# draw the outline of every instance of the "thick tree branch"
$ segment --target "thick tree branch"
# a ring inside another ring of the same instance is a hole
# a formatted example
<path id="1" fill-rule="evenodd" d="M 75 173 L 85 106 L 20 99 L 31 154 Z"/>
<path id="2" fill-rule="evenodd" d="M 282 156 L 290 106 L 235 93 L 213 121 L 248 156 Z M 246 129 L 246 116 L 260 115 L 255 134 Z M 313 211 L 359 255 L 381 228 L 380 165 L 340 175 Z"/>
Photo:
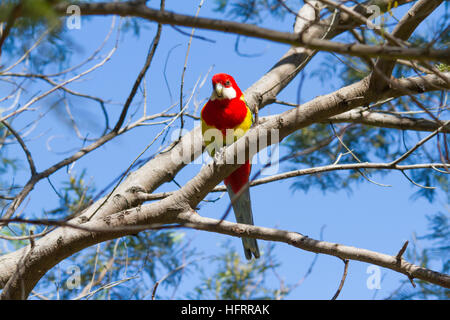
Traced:
<path id="1" fill-rule="evenodd" d="M 397 129 L 401 130 L 424 131 L 435 131 L 440 126 L 436 122 L 428 119 L 421 118 L 407 117 L 388 113 L 371 111 L 363 107 L 356 109 L 335 116 L 323 121 L 323 123 L 333 122 L 334 123 L 357 123 L 376 127 Z M 450 126 L 447 125 L 441 132 L 450 133 Z"/>
<path id="2" fill-rule="evenodd" d="M 91 216 L 93 212 L 97 212 L 95 216 L 103 216 L 138 205 L 141 201 L 139 195 L 143 193 L 150 193 L 164 183 L 171 181 L 182 168 L 203 153 L 201 131 L 198 127 L 181 138 L 179 143 L 175 142 L 135 172 L 131 173 L 126 179 L 115 191 L 110 198 L 115 200 L 104 203 L 104 198 L 97 201 L 84 212 L 82 216 L 87 217 Z M 254 109 L 263 107 L 272 101 L 272 97 L 277 95 L 292 79 L 301 70 L 312 55 L 311 51 L 301 48 L 291 48 L 275 66 L 245 92 L 247 103 Z M 312 0 L 311 5 L 305 5 L 298 13 L 305 19 L 314 22 L 318 13 Z M 298 31 L 304 31 L 308 28 L 313 29 L 310 24 L 306 24 L 299 18 L 296 27 Z M 326 32 L 318 26 L 311 35 L 319 36 Z"/>
<path id="3" fill-rule="evenodd" d="M 319 0 L 328 6 L 330 6 L 334 9 L 338 9 L 344 12 L 353 18 L 354 20 L 363 25 L 371 25 L 373 26 L 372 22 L 368 20 L 365 16 L 342 4 L 331 0 Z M 384 31 L 379 28 L 375 27 L 371 30 L 385 39 L 389 40 L 390 44 L 400 46 L 404 46 L 403 41 L 388 33 Z"/>
<path id="4" fill-rule="evenodd" d="M 327 95 L 318 97 L 298 108 L 289 110 L 249 130 L 245 136 L 226 149 L 224 153 L 224 159 L 236 159 L 236 155 L 245 155 L 245 159 L 249 159 L 258 152 L 258 148 L 249 148 L 249 145 L 261 147 L 261 141 L 268 145 L 278 142 L 271 140 L 272 131 L 276 130 L 280 141 L 285 137 L 297 130 L 335 115 L 357 107 L 375 102 L 380 97 L 368 95 L 369 91 L 367 79 Z M 198 175 L 170 197 L 174 203 L 180 203 L 187 202 L 191 208 L 195 208 L 202 199 L 221 181 L 240 165 L 235 160 L 233 164 L 221 165 L 211 164 L 204 166 Z M 402 84 L 414 87 L 410 84 L 419 81 L 432 90 L 437 86 L 444 85 L 444 81 L 435 75 L 430 76 L 404 79 Z M 403 95 L 405 90 L 391 89 L 385 93 L 384 99 Z"/>
<path id="5" fill-rule="evenodd" d="M 29 293 L 41 277 L 53 266 L 70 255 L 96 243 L 135 233 L 135 229 L 128 227 L 151 225 L 165 225 L 178 222 L 177 217 L 183 213 L 191 210 L 226 176 L 236 168 L 231 165 L 205 166 L 198 175 L 181 189 L 161 201 L 137 207 L 141 203 L 140 194 L 152 192 L 163 183 L 169 181 L 188 163 L 202 153 L 200 128 L 196 128 L 181 138 L 180 142 L 171 146 L 156 156 L 138 170 L 130 175 L 117 189 L 111 199 L 101 208 L 92 221 L 86 221 L 86 217 L 98 210 L 104 199 L 98 201 L 70 223 L 89 228 L 94 231 L 80 230 L 64 227 L 60 227 L 37 241 L 23 275 L 25 282 L 25 292 Z M 226 148 L 226 154 L 231 157 L 240 152 L 246 153 L 247 143 L 252 138 L 257 138 L 260 133 L 272 129 L 279 130 L 281 139 L 298 129 L 349 110 L 378 100 L 380 97 L 368 94 L 368 81 L 364 80 L 353 85 L 341 89 L 331 94 L 319 97 L 295 109 L 290 110 L 264 123 L 249 131 L 245 139 L 241 139 L 231 148 Z M 273 101 L 276 96 L 295 76 L 306 64 L 315 53 L 313 49 L 291 48 L 285 56 L 262 78 L 246 91 L 246 98 L 253 108 L 263 106 Z M 446 85 L 438 77 L 432 75 L 424 77 L 400 80 L 401 85 L 409 86 L 412 92 L 427 92 Z M 313 18 L 311 24 L 306 24 L 302 33 L 304 37 L 332 37 L 347 29 L 329 31 L 326 27 L 314 25 L 317 16 L 316 7 L 305 6 L 303 12 L 308 12 Z M 0 287 L 4 286 L 11 277 L 20 258 L 26 247 L 0 258 Z M 394 88 L 386 91 L 381 98 L 398 97 L 406 93 Z M 353 22 L 343 14 L 339 23 Z M 408 1 L 398 1 L 403 4 Z M 18 291 L 15 296 L 20 297 Z"/>
<path id="6" fill-rule="evenodd" d="M 261 227 L 249 225 L 233 223 L 199 216 L 196 212 L 191 211 L 180 214 L 177 220 L 185 226 L 194 229 L 220 233 L 234 236 L 254 238 L 271 241 L 283 242 L 303 250 L 335 256 L 345 260 L 347 259 L 364 262 L 380 266 L 404 274 L 409 277 L 419 279 L 442 286 L 446 288 L 450 288 L 450 276 L 427 269 L 410 263 L 402 259 L 397 259 L 397 257 L 368 250 L 324 241 L 319 241 L 296 232 Z"/>
<path id="7" fill-rule="evenodd" d="M 383 170 L 397 170 L 402 171 L 407 170 L 447 168 L 450 164 L 436 163 L 424 163 L 405 165 L 393 165 L 390 163 L 365 163 L 339 164 L 333 164 L 289 171 L 259 179 L 254 180 L 249 183 L 250 187 L 256 186 L 300 176 L 316 174 L 334 171 L 366 169 Z M 170 192 L 154 193 L 152 194 L 142 193 L 138 195 L 142 202 L 158 200 L 166 198 L 174 194 L 177 191 L 168 191 Z M 227 190 L 226 186 L 220 185 L 211 190 L 210 192 L 226 192 Z M 442 171 L 441 173 L 446 173 Z"/>
<path id="8" fill-rule="evenodd" d="M 161 180 L 170 178 L 170 172 L 157 170 L 166 168 L 168 161 L 172 163 L 172 173 L 181 168 L 185 155 L 177 153 L 183 150 L 183 143 L 188 143 L 192 148 L 193 142 L 188 138 L 193 138 L 193 134 L 201 132 L 197 129 L 182 137 L 182 141 L 171 149 L 174 153 L 164 152 L 143 167 L 162 161 L 159 166 L 151 167 L 136 176 L 136 172 L 130 174 L 129 178 L 119 188 L 126 193 L 134 195 L 134 198 L 115 197 L 111 204 L 107 206 L 108 210 L 100 211 L 93 220 L 86 222 L 86 213 L 71 221 L 72 224 L 83 224 L 83 227 L 102 228 L 106 231 L 91 232 L 83 230 L 72 231 L 62 227 L 55 230 L 36 242 L 35 247 L 23 272 L 25 291 L 28 294 L 43 275 L 58 262 L 90 245 L 136 232 L 125 227 L 130 226 L 165 224 L 177 222 L 177 218 L 181 213 L 191 210 L 221 181 L 236 168 L 239 164 L 215 164 L 211 163 L 203 167 L 199 174 L 179 190 L 163 200 L 133 209 L 122 211 L 121 207 L 140 204 L 138 194 L 153 187 L 148 182 L 159 184 Z M 279 130 L 281 139 L 298 129 L 321 120 L 374 101 L 377 97 L 365 96 L 369 88 L 365 80 L 339 90 L 331 94 L 319 97 L 305 104 L 301 108 L 291 109 L 272 119 L 263 123 L 252 129 L 241 139 L 225 150 L 224 158 L 233 160 L 237 154 L 245 154 L 247 159 L 259 150 L 248 151 L 250 141 L 267 138 L 267 133 L 274 129 Z M 24 248 L 10 254 L 0 257 L 0 265 L 3 271 L 0 275 L 0 286 L 5 285 L 15 270 L 15 266 L 22 255 Z M 443 81 L 434 75 L 419 78 L 405 79 L 405 84 L 410 84 L 420 80 L 425 81 L 422 90 L 433 90 L 438 85 L 442 85 Z M 404 91 L 391 89 L 389 93 L 394 97 L 401 95 Z M 147 183 L 146 188 L 139 188 L 135 183 L 140 181 Z M 20 299 L 22 293 L 18 291 L 11 295 Z M 415 277 L 423 277 L 423 273 L 419 272 Z M 117 213 L 110 214 L 114 207 Z M 134 203 L 129 203 L 128 199 L 134 199 Z M 155 180 L 153 175 L 158 175 L 159 179 Z M 268 143 L 277 143 L 268 139 Z M 126 228 L 120 230 L 121 226 Z"/>
<path id="9" fill-rule="evenodd" d="M 242 35 L 250 37 L 259 38 L 315 50 L 319 50 L 365 57 L 382 57 L 386 59 L 412 59 L 421 61 L 426 60 L 439 61 L 450 63 L 450 49 L 444 50 L 440 50 L 428 48 L 404 48 L 396 46 L 353 44 L 340 43 L 322 39 L 306 37 L 303 34 L 284 32 L 263 28 L 253 25 L 225 20 L 202 18 L 178 14 L 167 11 L 161 11 L 149 8 L 143 4 L 139 5 L 135 3 L 125 2 L 114 2 L 112 3 L 76 3 L 80 8 L 83 15 L 114 15 L 138 17 L 164 24 L 192 27 L 202 29 L 213 30 Z M 66 14 L 66 9 L 69 4 L 58 4 L 55 8 L 58 13 L 64 15 Z"/>
<path id="10" fill-rule="evenodd" d="M 418 0 L 412 7 L 401 19 L 392 32 L 392 37 L 394 37 L 403 40 L 407 40 L 422 21 L 432 13 L 444 0 Z M 377 92 L 381 91 L 384 88 L 389 85 L 385 78 L 389 79 L 394 68 L 395 64 L 395 60 L 387 59 L 378 59 L 374 67 L 371 77 L 371 87 Z"/>
<path id="11" fill-rule="evenodd" d="M 8 292 L 8 299 L 21 299 L 29 294 L 41 277 L 51 268 L 59 262 L 89 246 L 105 241 L 133 234 L 137 232 L 164 224 L 176 222 L 175 217 L 182 209 L 177 209 L 168 210 L 167 204 L 163 201 L 145 207 L 143 211 L 138 208 L 126 211 L 121 211 L 104 218 L 90 221 L 80 225 L 74 222 L 55 221 L 46 225 L 57 225 L 61 226 L 35 242 L 33 250 L 29 251 L 30 245 L 0 257 L 0 289 L 4 287 L 15 273 L 20 264 L 20 278 L 13 281 L 21 284 L 20 289 Z M 22 258 L 27 254 L 27 259 L 21 264 Z M 47 224 L 43 221 L 36 224 Z"/>

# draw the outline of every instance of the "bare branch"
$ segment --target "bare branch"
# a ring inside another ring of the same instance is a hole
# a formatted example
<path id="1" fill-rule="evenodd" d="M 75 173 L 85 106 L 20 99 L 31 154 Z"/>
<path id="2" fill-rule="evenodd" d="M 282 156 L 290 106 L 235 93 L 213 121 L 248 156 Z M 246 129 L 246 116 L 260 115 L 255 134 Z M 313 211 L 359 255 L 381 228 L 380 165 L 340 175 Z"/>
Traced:
<path id="1" fill-rule="evenodd" d="M 29 150 L 25 144 L 19 133 L 14 130 L 6 121 L 1 121 L 1 122 L 14 136 L 20 145 L 26 155 L 27 160 L 30 168 L 31 176 L 35 176 L 37 173 L 35 165 L 33 159 Z"/>
<path id="2" fill-rule="evenodd" d="M 331 0 L 321 0 L 319 1 L 333 8 L 341 10 L 346 13 L 354 19 L 359 23 L 364 25 L 371 25 L 372 23 L 363 15 L 344 5 Z M 405 45 L 401 39 L 399 39 L 392 35 L 376 27 L 372 29 L 375 33 L 388 40 L 389 40 L 390 44 L 394 45 L 403 46 Z"/>
<path id="3" fill-rule="evenodd" d="M 6 115 L 1 118 L 0 117 L 0 121 L 4 121 L 11 117 L 21 113 L 27 110 L 30 106 L 54 92 L 64 86 L 76 80 L 93 71 L 97 69 L 106 63 L 111 57 L 117 48 L 117 44 L 103 60 L 94 66 L 88 69 L 69 79 L 64 81 L 59 84 L 54 86 L 47 91 L 31 99 L 17 110 Z"/>
<path id="4" fill-rule="evenodd" d="M 376 112 L 364 107 L 361 107 L 332 117 L 321 122 L 326 123 L 330 121 L 334 123 L 356 123 L 378 127 L 404 130 L 421 131 L 435 131 L 439 126 L 436 122 L 428 119 L 408 117 L 398 115 L 390 114 L 386 112 Z M 450 133 L 450 126 L 448 125 L 442 128 L 442 132 Z"/>
<path id="5" fill-rule="evenodd" d="M 188 265 L 205 258 L 199 258 L 189 261 L 186 262 L 173 269 L 160 279 L 157 281 L 155 283 L 152 290 L 152 294 L 151 299 L 154 300 L 155 300 L 156 294 L 157 289 L 160 284 L 168 278 L 177 272 L 187 267 Z"/>
<path id="6" fill-rule="evenodd" d="M 418 0 L 412 7 L 403 17 L 395 27 L 392 33 L 393 37 L 403 40 L 407 40 L 422 21 L 432 13 L 443 1 L 441 0 Z M 385 78 L 389 79 L 395 65 L 395 60 L 387 59 L 379 59 L 374 66 L 374 70 L 371 76 L 371 83 L 374 91 L 378 92 L 384 88 L 388 84 Z"/>
<path id="7" fill-rule="evenodd" d="M 21 299 L 25 299 L 28 295 L 28 290 L 26 289 L 24 277 L 27 271 L 27 266 L 30 258 L 35 248 L 34 242 L 29 245 L 25 249 L 18 262 L 14 269 L 14 272 L 7 282 L 3 287 L 3 289 L 0 295 L 0 300 Z"/>
<path id="8" fill-rule="evenodd" d="M 409 241 L 406 241 L 402 247 L 399 251 L 396 256 L 397 260 L 401 260 L 403 255 L 406 250 L 409 243 Z"/>
<path id="9" fill-rule="evenodd" d="M 443 124 L 445 125 L 441 126 L 433 132 L 426 137 L 424 138 L 416 144 L 416 145 L 406 152 L 401 156 L 392 162 L 390 163 L 393 165 L 397 164 L 402 161 L 409 157 L 411 154 L 426 142 L 443 130 L 443 128 L 447 126 L 450 122 L 450 120 L 448 120 Z"/>
<path id="10" fill-rule="evenodd" d="M 340 293 L 344 284 L 345 280 L 347 276 L 349 261 L 348 259 L 345 259 L 343 260 L 344 264 L 344 269 L 343 274 L 341 279 L 340 284 L 336 292 L 332 298 L 331 300 L 336 300 Z"/>
<path id="11" fill-rule="evenodd" d="M 63 251 L 57 252 L 46 252 L 47 245 L 37 243 L 33 252 L 37 257 L 50 254 L 55 258 L 55 254 L 65 256 L 69 254 L 65 248 L 80 249 L 98 242 L 132 233 L 136 231 L 129 227 L 121 230 L 120 226 L 125 222 L 129 225 L 130 221 L 145 221 L 152 217 L 154 222 L 178 222 L 183 227 L 231 235 L 231 236 L 256 238 L 264 240 L 283 242 L 303 250 L 335 256 L 344 259 L 360 261 L 381 266 L 407 275 L 412 279 L 416 278 L 448 288 L 450 287 L 450 276 L 433 271 L 407 262 L 403 259 L 399 262 L 397 257 L 372 251 L 324 241 L 319 241 L 295 232 L 234 223 L 226 221 L 218 224 L 219 220 L 202 217 L 192 210 L 170 214 L 163 210 L 154 211 L 158 205 L 152 204 L 112 215 L 107 219 L 95 220 L 88 222 L 83 226 L 72 225 L 72 227 L 83 228 L 89 230 L 99 230 L 96 232 L 79 230 L 71 232 L 62 229 L 56 230 L 51 234 L 53 239 L 59 243 Z M 24 271 L 25 293 L 42 275 L 42 268 L 38 274 L 29 273 L 36 267 L 47 268 L 55 263 L 55 259 L 34 259 L 30 257 L 28 266 Z M 0 264 L 6 267 L 4 273 L 0 274 L 0 286 L 4 280 L 9 278 L 7 273 L 12 271 L 10 266 L 14 266 L 15 259 L 23 254 L 24 249 L 0 257 Z M 74 245 L 78 243 L 74 248 L 69 244 Z"/>
<path id="12" fill-rule="evenodd" d="M 180 134 L 179 138 L 181 138 L 181 134 L 184 127 L 184 122 L 182 108 L 183 110 L 183 97 L 184 79 L 188 61 L 189 54 L 192 41 L 195 32 L 195 28 L 192 28 L 190 36 L 187 47 L 184 64 L 182 71 L 181 77 L 180 90 L 180 95 L 179 102 L 180 100 L 179 109 L 181 114 L 180 119 L 181 126 L 180 127 Z M 203 4 L 204 0 L 200 0 L 195 16 L 196 17 L 197 17 Z"/>
<path id="13" fill-rule="evenodd" d="M 84 15 L 114 15 L 141 17 L 145 19 L 163 24 L 167 24 L 185 26 L 219 31 L 263 39 L 316 50 L 329 51 L 357 56 L 382 57 L 386 59 L 399 59 L 436 60 L 450 63 L 450 49 L 444 50 L 439 50 L 427 48 L 405 48 L 393 46 L 354 44 L 348 44 L 313 38 L 306 37 L 302 34 L 283 32 L 259 27 L 243 23 L 215 19 L 201 18 L 178 14 L 171 12 L 152 9 L 144 5 L 138 5 L 125 2 L 115 2 L 113 3 L 77 3 Z M 54 7 L 58 13 L 64 14 L 68 4 L 60 4 Z"/>
<path id="14" fill-rule="evenodd" d="M 133 100 L 142 81 L 150 66 L 159 43 L 160 37 L 161 37 L 162 25 L 158 24 L 157 32 L 153 40 L 146 58 L 146 60 L 144 65 L 139 73 L 137 78 L 134 83 L 131 91 L 122 109 L 122 111 L 116 124 L 112 131 L 118 132 L 124 121 L 129 108 Z M 164 12 L 165 1 L 161 0 L 160 10 Z"/>
<path id="15" fill-rule="evenodd" d="M 185 227 L 189 227 L 194 229 L 220 233 L 234 236 L 255 238 L 264 240 L 282 242 L 307 251 L 335 256 L 345 260 L 354 260 L 373 264 L 393 270 L 415 278 L 439 285 L 443 287 L 450 288 L 450 276 L 445 274 L 440 273 L 418 266 L 414 265 L 403 260 L 399 264 L 396 257 L 364 249 L 323 241 L 319 241 L 296 232 L 273 229 L 243 224 L 238 224 L 225 221 L 218 225 L 218 220 L 199 216 L 196 212 L 187 212 L 180 215 L 177 220 L 182 223 Z"/>
<path id="16" fill-rule="evenodd" d="M 385 170 L 397 170 L 402 171 L 406 170 L 429 169 L 444 168 L 450 164 L 436 163 L 423 163 L 407 165 L 392 165 L 389 163 L 365 163 L 343 164 L 334 164 L 290 171 L 251 181 L 249 187 L 261 185 L 273 182 L 306 175 L 316 174 L 333 171 L 346 170 L 366 169 Z M 166 198 L 174 194 L 175 190 L 174 191 L 166 192 L 150 194 L 144 193 L 139 193 L 139 197 L 142 202 L 158 200 Z M 225 186 L 221 185 L 214 188 L 209 192 L 224 192 L 227 190 Z M 439 170 L 437 171 L 441 173 L 448 174 L 448 172 Z"/>
<path id="17" fill-rule="evenodd" d="M 449 285 L 449 277 L 410 264 L 402 260 L 399 266 L 395 257 L 355 248 L 310 239 L 296 233 L 229 223 L 225 221 L 218 225 L 216 220 L 202 218 L 191 211 L 221 181 L 239 165 L 205 165 L 198 174 L 179 190 L 157 202 L 142 205 L 143 197 L 174 177 L 185 165 L 201 154 L 201 130 L 197 128 L 182 137 L 178 144 L 173 144 L 158 154 L 136 171 L 129 174 L 110 195 L 110 200 L 100 199 L 71 221 L 56 221 L 51 224 L 61 226 L 35 242 L 34 249 L 21 277 L 26 296 L 48 269 L 70 255 L 94 244 L 151 228 L 169 228 L 190 227 L 237 236 L 246 236 L 284 242 L 309 251 L 334 255 L 344 259 L 352 259 L 380 265 L 402 273 L 409 272 L 411 278 L 418 278 L 445 286 Z M 380 96 L 370 93 L 368 78 L 327 95 L 318 97 L 298 108 L 294 108 L 269 119 L 250 130 L 230 148 L 226 148 L 226 158 L 233 158 L 238 154 L 246 154 L 247 159 L 253 155 L 248 152 L 250 139 L 258 141 L 260 133 L 278 129 L 281 139 L 300 129 L 358 107 L 408 94 L 422 93 L 449 87 L 446 81 L 449 74 L 445 73 L 443 78 L 434 74 L 421 77 L 397 80 L 395 86 L 387 89 Z M 328 46 L 338 44 L 327 40 L 358 24 L 348 15 L 334 15 L 319 25 L 319 12 L 321 7 L 316 0 L 300 9 L 299 15 L 308 19 L 298 19 L 294 33 L 280 33 L 287 38 L 293 37 L 295 45 L 305 42 L 307 49 L 293 46 L 270 71 L 245 92 L 246 99 L 254 111 L 276 100 L 277 95 L 304 67 L 316 52 L 314 43 Z M 102 14 L 87 9 L 106 10 L 104 14 L 113 14 L 136 16 L 154 14 L 153 21 L 178 25 L 185 25 L 198 28 L 204 23 L 203 28 L 220 30 L 232 26 L 234 22 L 189 17 L 151 9 L 135 3 L 119 2 L 115 3 L 81 3 L 83 14 Z M 141 120 L 107 135 L 38 175 L 49 175 L 122 133 L 141 124 Z M 0 275 L 0 286 L 4 286 L 12 278 L 15 268 L 26 248 L 0 257 L 0 265 L 3 271 Z M 249 26 L 243 31 L 239 23 L 233 27 L 240 32 L 251 32 L 257 34 L 268 29 Z M 37 181 L 31 181 L 21 193 L 23 199 Z M 406 168 L 396 164 L 381 164 L 388 169 Z M 424 164 L 428 167 L 435 168 L 445 164 Z M 58 6 L 60 13 L 65 12 L 65 4 Z M 342 165 L 335 163 L 330 170 Z M 347 27 L 342 28 L 342 23 L 349 23 Z M 390 52 L 388 47 L 381 54 Z M 430 50 L 431 56 L 438 51 Z M 97 212 L 92 220 L 87 219 Z M 362 163 L 355 166 L 371 165 Z M 236 32 L 231 28 L 227 32 Z"/>

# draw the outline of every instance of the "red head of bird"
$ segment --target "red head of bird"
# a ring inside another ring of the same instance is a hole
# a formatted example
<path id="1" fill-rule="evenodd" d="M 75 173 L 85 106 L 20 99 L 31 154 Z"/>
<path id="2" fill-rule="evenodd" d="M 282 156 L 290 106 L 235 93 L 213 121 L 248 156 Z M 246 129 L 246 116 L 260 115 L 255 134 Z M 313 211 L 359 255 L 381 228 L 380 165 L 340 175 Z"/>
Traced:
<path id="1" fill-rule="evenodd" d="M 241 89 L 237 86 L 236 82 L 233 77 L 227 74 L 223 73 L 217 73 L 212 78 L 213 92 L 210 99 L 211 101 L 218 100 L 231 100 L 237 98 L 239 99 L 242 95 Z"/>

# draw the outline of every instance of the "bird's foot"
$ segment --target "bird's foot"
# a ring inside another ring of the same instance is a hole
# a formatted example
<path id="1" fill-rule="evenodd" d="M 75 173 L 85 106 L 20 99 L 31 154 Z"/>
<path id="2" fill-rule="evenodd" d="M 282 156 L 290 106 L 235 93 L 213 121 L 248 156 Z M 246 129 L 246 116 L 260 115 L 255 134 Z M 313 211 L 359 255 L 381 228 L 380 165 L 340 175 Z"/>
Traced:
<path id="1" fill-rule="evenodd" d="M 224 164 L 225 147 L 221 147 L 221 148 L 215 151 L 214 156 L 214 164 Z"/>

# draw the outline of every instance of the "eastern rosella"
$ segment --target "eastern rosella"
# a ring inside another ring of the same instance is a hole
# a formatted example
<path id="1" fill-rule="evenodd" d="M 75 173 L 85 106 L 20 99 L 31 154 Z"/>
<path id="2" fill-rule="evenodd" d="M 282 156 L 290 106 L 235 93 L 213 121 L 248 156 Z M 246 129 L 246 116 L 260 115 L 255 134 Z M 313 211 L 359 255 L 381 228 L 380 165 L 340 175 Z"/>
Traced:
<path id="1" fill-rule="evenodd" d="M 207 151 L 213 158 L 215 155 L 215 151 L 220 149 L 224 146 L 232 143 L 245 134 L 249 129 L 253 122 L 253 116 L 244 99 L 242 92 L 233 78 L 229 74 L 219 73 L 212 77 L 213 92 L 209 100 L 202 109 L 201 115 L 202 132 Z M 244 164 L 237 169 L 224 180 L 228 192 L 231 200 L 248 182 L 251 169 L 250 161 L 247 160 Z M 250 198 L 249 187 L 232 203 L 234 213 L 236 217 L 236 221 L 240 223 L 253 225 L 253 217 Z M 242 238 L 243 245 L 246 258 L 250 260 L 252 255 L 258 259 L 260 255 L 256 239 L 246 238 Z M 216 139 L 214 134 L 210 134 L 210 129 L 222 135 L 222 139 Z M 232 135 L 227 137 L 227 133 Z"/>

